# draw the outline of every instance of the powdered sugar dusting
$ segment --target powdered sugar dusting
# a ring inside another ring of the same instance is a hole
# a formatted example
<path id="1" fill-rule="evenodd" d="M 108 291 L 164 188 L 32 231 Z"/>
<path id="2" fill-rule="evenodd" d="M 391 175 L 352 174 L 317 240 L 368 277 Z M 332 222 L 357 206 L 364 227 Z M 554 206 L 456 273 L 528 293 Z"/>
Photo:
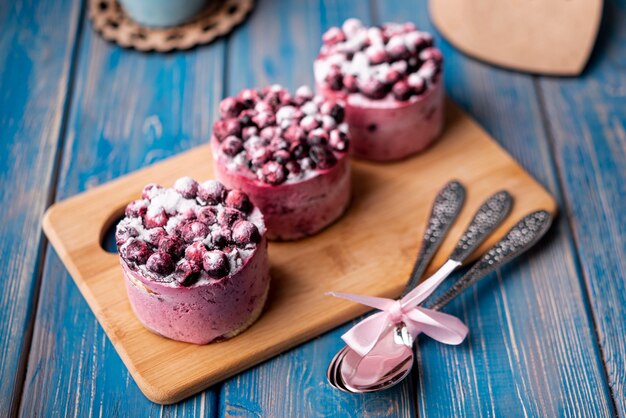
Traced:
<path id="1" fill-rule="evenodd" d="M 382 100 L 388 95 L 402 101 L 421 94 L 438 81 L 442 63 L 441 51 L 433 47 L 433 40 L 430 34 L 417 30 L 413 24 L 386 23 L 380 27 L 366 27 L 358 19 L 347 19 L 341 28 L 333 27 L 326 32 L 323 37 L 324 42 L 315 65 L 315 77 L 318 84 L 334 91 L 342 91 L 349 94 L 361 94 L 369 99 Z M 422 88 L 411 86 L 407 89 L 405 81 L 414 73 L 418 73 L 426 81 Z M 394 88 L 397 83 L 405 83 L 400 87 Z"/>
<path id="2" fill-rule="evenodd" d="M 202 269 L 202 259 L 193 259 L 187 249 L 195 243 L 201 242 L 201 251 L 212 251 L 223 252 L 229 261 L 226 275 L 231 275 L 238 271 L 255 252 L 258 240 L 254 236 L 248 241 L 233 242 L 230 238 L 233 226 L 238 222 L 245 221 L 252 223 L 261 237 L 265 234 L 265 227 L 262 215 L 258 209 L 252 206 L 245 194 L 239 192 L 237 199 L 226 199 L 231 192 L 224 188 L 225 193 L 210 205 L 201 197 L 203 184 L 199 186 L 193 179 L 186 177 L 176 181 L 173 188 L 165 188 L 148 186 L 143 190 L 145 198 L 132 202 L 126 212 L 127 216 L 118 223 L 116 230 L 116 241 L 120 255 L 130 269 L 138 272 L 149 279 L 174 287 L 182 285 L 186 286 L 221 279 L 221 277 L 213 277 Z"/>
<path id="3" fill-rule="evenodd" d="M 214 154 L 218 164 L 222 164 L 230 171 L 267 184 L 274 185 L 304 181 L 317 175 L 333 166 L 338 159 L 346 157 L 349 145 L 347 126 L 343 121 L 344 109 L 342 104 L 333 100 L 327 100 L 320 96 L 314 96 L 312 90 L 306 86 L 299 87 L 293 95 L 279 85 L 274 85 L 261 89 L 245 89 L 236 96 L 224 99 L 220 105 L 221 117 L 213 126 Z M 327 139 L 334 134 L 335 141 L 331 144 Z"/>

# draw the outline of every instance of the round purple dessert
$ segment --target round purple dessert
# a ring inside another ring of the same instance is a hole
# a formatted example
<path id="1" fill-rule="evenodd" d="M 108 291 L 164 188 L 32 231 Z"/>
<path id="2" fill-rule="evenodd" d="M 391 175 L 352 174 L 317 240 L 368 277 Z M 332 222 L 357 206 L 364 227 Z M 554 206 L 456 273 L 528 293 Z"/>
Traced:
<path id="1" fill-rule="evenodd" d="M 324 34 L 322 47 L 314 65 L 314 70 L 318 92 L 328 99 L 345 101 L 345 118 L 349 128 L 353 155 L 369 160 L 386 161 L 402 159 L 426 148 L 440 136 L 443 124 L 444 97 L 441 77 L 443 62 L 442 53 L 433 46 L 432 36 L 425 32 L 418 31 L 412 23 L 388 23 L 378 27 L 366 27 L 358 19 L 348 19 L 341 28 L 333 27 Z"/>
<path id="2" fill-rule="evenodd" d="M 227 186 L 243 190 L 263 213 L 268 231 L 268 239 L 283 240 L 293 240 L 317 233 L 340 217 L 348 205 L 350 197 L 350 170 L 348 154 L 349 143 L 344 119 L 344 107 L 333 100 L 326 100 L 319 96 L 315 96 L 309 87 L 300 87 L 293 96 L 281 86 L 275 85 L 260 89 L 244 89 L 238 96 L 225 98 L 220 104 L 220 119 L 215 122 L 211 142 L 215 176 Z"/>
<path id="3" fill-rule="evenodd" d="M 127 205 L 124 217 L 116 227 L 116 241 L 131 306 L 139 320 L 150 330 L 165 337 L 190 343 L 205 344 L 217 339 L 230 338 L 251 325 L 260 315 L 266 299 L 270 282 L 265 223 L 260 210 L 253 205 L 245 193 L 227 188 L 215 179 L 200 184 L 187 176 L 176 181 L 173 188 L 164 188 L 153 183 L 144 188 L 141 198 Z"/>

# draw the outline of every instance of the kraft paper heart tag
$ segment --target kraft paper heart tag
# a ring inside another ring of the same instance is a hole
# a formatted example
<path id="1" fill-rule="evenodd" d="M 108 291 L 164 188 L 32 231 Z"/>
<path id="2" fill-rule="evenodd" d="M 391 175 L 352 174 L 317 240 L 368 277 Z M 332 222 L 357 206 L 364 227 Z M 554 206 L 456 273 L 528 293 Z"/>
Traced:
<path id="1" fill-rule="evenodd" d="M 577 75 L 581 73 L 591 53 L 597 34 L 601 18 L 603 4 L 602 0 L 544 0 L 538 1 L 516 0 L 430 0 L 430 9 L 431 19 L 441 34 L 452 44 L 464 53 L 492 64 L 521 71 L 553 75 Z"/>

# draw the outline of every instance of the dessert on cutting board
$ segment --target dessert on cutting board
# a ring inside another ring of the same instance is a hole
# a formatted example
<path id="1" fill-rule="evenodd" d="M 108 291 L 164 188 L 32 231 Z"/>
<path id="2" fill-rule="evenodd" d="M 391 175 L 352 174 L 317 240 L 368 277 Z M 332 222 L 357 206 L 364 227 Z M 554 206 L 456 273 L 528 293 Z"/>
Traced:
<path id="1" fill-rule="evenodd" d="M 130 303 L 137 317 L 145 327 L 162 336 L 176 340 L 199 344 L 232 337 L 250 326 L 260 315 L 267 297 L 270 282 L 265 223 L 260 210 L 252 204 L 245 193 L 227 188 L 215 179 L 200 184 L 187 176 L 177 180 L 172 188 L 164 188 L 153 183 L 144 187 L 141 198 L 128 204 L 124 217 L 116 227 L 116 240 Z"/>
<path id="2" fill-rule="evenodd" d="M 333 99 L 326 99 L 314 95 L 310 88 L 303 85 L 292 94 L 278 84 L 259 89 L 244 89 L 237 96 L 224 99 L 220 105 L 220 118 L 214 124 L 211 144 L 216 177 L 228 187 L 243 190 L 264 215 L 268 239 L 275 240 L 292 240 L 315 234 L 340 217 L 349 205 L 351 183 L 348 153 L 349 141 L 344 122 L 344 107 Z"/>
<path id="3" fill-rule="evenodd" d="M 433 44 L 433 38 L 429 33 L 419 31 L 412 23 L 388 23 L 378 27 L 366 27 L 358 19 L 347 19 L 342 26 L 329 29 L 323 36 L 323 44 L 313 67 L 318 93 L 331 100 L 343 100 L 345 104 L 345 119 L 349 127 L 352 153 L 356 157 L 377 161 L 388 161 L 402 159 L 425 149 L 439 137 L 443 127 L 444 95 L 442 83 L 442 54 Z"/>

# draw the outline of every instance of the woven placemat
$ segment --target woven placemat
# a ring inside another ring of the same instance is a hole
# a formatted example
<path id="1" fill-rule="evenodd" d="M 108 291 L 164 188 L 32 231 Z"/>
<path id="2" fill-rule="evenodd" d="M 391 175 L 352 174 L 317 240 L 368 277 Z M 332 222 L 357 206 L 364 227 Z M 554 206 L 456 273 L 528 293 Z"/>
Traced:
<path id="1" fill-rule="evenodd" d="M 151 51 L 164 52 L 188 49 L 198 45 L 210 43 L 218 37 L 227 34 L 236 26 L 243 21 L 254 6 L 254 0 L 234 0 L 214 1 L 194 19 L 178 26 L 163 28 L 153 28 L 142 26 L 129 18 L 116 0 L 89 0 L 89 15 L 95 30 L 101 34 L 105 40 L 114 42 L 123 47 L 132 48 L 142 51 Z"/>

